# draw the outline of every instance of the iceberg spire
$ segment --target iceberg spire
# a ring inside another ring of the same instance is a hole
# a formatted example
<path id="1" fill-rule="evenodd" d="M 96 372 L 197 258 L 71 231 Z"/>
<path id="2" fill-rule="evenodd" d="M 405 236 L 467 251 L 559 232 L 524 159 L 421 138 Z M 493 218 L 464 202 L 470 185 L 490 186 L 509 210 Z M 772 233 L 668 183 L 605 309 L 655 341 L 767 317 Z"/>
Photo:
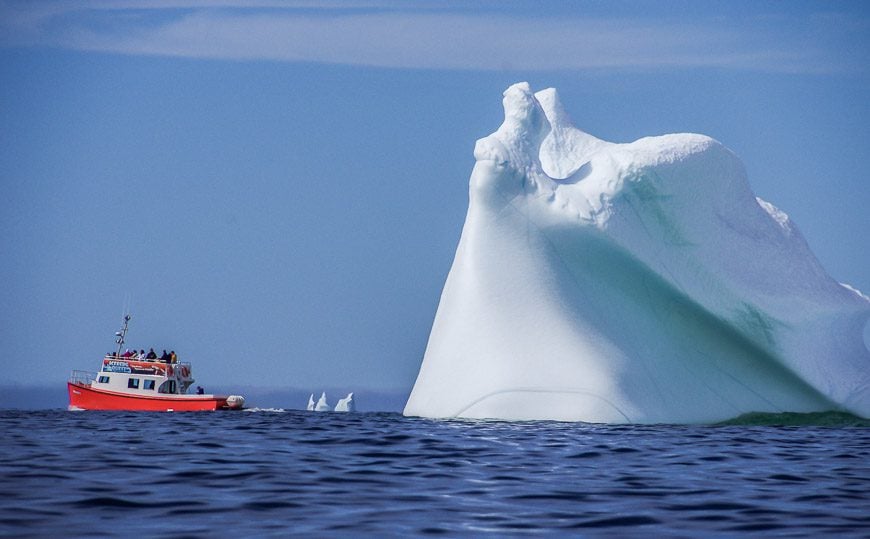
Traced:
<path id="1" fill-rule="evenodd" d="M 338 401 L 334 411 L 339 412 L 352 412 L 356 411 L 355 401 L 353 397 L 353 392 L 350 392 L 346 397 Z"/>
<path id="2" fill-rule="evenodd" d="M 316 405 L 315 410 L 319 412 L 324 411 L 329 411 L 332 409 L 327 402 L 326 394 L 327 393 L 323 392 Z"/>

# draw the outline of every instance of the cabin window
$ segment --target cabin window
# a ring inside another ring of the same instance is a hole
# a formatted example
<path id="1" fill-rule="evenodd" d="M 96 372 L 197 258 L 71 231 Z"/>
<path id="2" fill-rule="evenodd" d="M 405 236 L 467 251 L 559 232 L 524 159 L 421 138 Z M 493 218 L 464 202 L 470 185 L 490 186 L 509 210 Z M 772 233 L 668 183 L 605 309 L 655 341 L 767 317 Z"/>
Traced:
<path id="1" fill-rule="evenodd" d="M 99 376 L 98 383 L 106 384 L 109 383 L 110 378 L 108 377 L 110 376 Z"/>
<path id="2" fill-rule="evenodd" d="M 153 380 L 144 380 L 144 387 L 142 387 L 146 390 L 153 390 L 155 386 L 155 381 Z"/>
<path id="3" fill-rule="evenodd" d="M 128 388 L 138 389 L 139 387 L 139 379 L 137 378 L 131 378 L 129 379 L 128 380 Z"/>
<path id="4" fill-rule="evenodd" d="M 159 387 L 158 392 L 161 393 L 176 394 L 176 383 L 173 379 L 165 382 Z"/>

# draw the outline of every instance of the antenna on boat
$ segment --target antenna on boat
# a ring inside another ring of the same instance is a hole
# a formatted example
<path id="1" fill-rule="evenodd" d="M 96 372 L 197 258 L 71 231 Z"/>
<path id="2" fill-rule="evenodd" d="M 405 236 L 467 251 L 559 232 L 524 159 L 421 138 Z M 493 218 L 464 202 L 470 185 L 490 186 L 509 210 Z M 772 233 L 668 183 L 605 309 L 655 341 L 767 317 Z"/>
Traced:
<path id="1" fill-rule="evenodd" d="M 125 314 L 123 318 L 123 325 L 120 331 L 117 331 L 115 334 L 117 338 L 115 342 L 118 344 L 118 350 L 116 356 L 121 356 L 121 351 L 125 342 L 125 337 L 127 332 L 129 320 L 132 318 L 130 314 Z"/>

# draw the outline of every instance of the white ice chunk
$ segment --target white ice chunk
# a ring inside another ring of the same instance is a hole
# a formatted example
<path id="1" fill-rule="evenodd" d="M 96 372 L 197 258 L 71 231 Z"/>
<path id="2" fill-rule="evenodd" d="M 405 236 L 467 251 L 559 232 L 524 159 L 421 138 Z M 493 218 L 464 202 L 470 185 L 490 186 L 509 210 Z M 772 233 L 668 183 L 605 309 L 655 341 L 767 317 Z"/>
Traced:
<path id="1" fill-rule="evenodd" d="M 353 392 L 351 392 L 345 398 L 338 401 L 334 411 L 339 412 L 352 412 L 356 411 L 355 402 L 353 398 Z"/>
<path id="2" fill-rule="evenodd" d="M 324 391 L 316 404 L 315 411 L 319 412 L 324 411 L 329 411 L 333 408 L 327 403 L 326 393 Z"/>

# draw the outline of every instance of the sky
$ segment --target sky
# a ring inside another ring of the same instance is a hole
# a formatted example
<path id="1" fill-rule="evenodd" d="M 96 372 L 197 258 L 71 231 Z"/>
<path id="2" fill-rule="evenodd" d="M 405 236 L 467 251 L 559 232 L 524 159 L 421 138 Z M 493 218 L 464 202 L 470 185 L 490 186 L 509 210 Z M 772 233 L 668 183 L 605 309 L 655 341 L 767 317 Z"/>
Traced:
<path id="1" fill-rule="evenodd" d="M 672 132 L 698 132 L 714 137 L 743 159 L 754 193 L 788 213 L 833 278 L 870 293 L 870 145 L 870 8 L 860 2 L 484 2 L 113 0 L 0 3 L 0 302 L 0 342 L 5 384 L 62 387 L 71 369 L 96 370 L 127 310 L 133 314 L 127 345 L 176 351 L 203 385 L 348 391 L 410 393 L 464 220 L 475 140 L 493 132 L 502 121 L 501 94 L 511 83 L 528 80 L 535 89 L 556 87 L 577 128 L 616 143 Z"/>

